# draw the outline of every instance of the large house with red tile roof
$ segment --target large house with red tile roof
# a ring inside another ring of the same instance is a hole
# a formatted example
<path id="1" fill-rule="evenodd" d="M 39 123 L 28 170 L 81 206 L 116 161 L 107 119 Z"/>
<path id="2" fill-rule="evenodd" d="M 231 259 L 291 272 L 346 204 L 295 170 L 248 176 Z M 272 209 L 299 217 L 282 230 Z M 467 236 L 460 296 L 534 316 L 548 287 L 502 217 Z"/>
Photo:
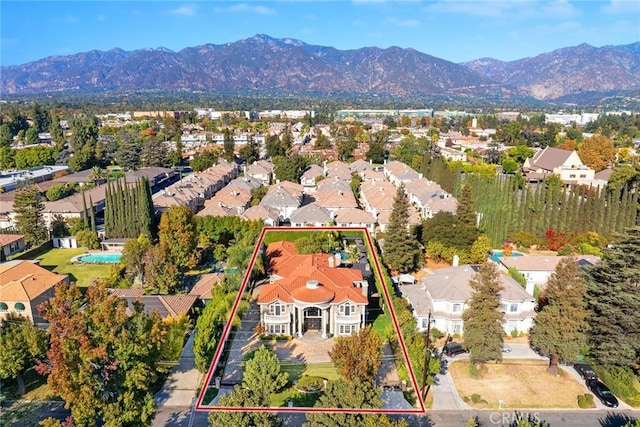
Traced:
<path id="1" fill-rule="evenodd" d="M 28 317 L 35 325 L 43 325 L 47 322 L 36 310 L 39 305 L 54 296 L 54 287 L 60 284 L 69 285 L 69 279 L 67 275 L 54 273 L 30 261 L 11 261 L 0 264 L 0 321 L 7 317 L 8 313 L 15 313 Z"/>
<path id="2" fill-rule="evenodd" d="M 358 269 L 341 267 L 339 256 L 328 254 L 301 255 L 296 252 L 293 242 L 281 241 L 269 244 L 266 253 L 270 260 L 269 270 L 271 282 L 260 289 L 258 300 L 261 325 L 269 335 L 284 335 L 301 336 L 309 330 L 317 330 L 325 337 L 337 335 L 350 335 L 365 326 L 365 312 L 368 301 L 368 283 Z"/>

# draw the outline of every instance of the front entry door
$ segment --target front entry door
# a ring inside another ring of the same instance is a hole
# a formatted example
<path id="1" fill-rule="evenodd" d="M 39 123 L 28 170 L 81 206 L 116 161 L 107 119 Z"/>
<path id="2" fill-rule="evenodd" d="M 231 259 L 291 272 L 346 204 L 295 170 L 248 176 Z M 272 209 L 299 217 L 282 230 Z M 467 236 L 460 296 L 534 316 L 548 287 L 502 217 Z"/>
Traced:
<path id="1" fill-rule="evenodd" d="M 322 326 L 322 313 L 320 309 L 315 307 L 310 307 L 305 309 L 304 310 L 304 332 L 311 330 L 321 330 Z"/>

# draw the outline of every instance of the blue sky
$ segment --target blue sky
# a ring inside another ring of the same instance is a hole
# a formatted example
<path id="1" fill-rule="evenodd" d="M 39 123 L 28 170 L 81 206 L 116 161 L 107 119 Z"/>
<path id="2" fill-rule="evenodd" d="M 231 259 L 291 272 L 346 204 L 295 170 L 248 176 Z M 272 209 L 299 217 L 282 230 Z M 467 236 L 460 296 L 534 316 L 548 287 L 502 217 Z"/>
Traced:
<path id="1" fill-rule="evenodd" d="M 175 50 L 209 43 L 224 44 L 263 33 L 276 38 L 295 38 L 310 44 L 332 46 L 341 49 L 354 49 L 367 46 L 411 48 L 447 60 L 458 62 L 484 57 L 511 60 L 533 56 L 559 48 L 586 43 L 596 46 L 627 44 L 640 40 L 640 0 L 478 0 L 474 1 L 440 0 L 360 0 L 324 1 L 320 0 L 222 1 L 55 1 L 1 0 L 0 5 L 1 20 L 0 65 L 21 64 L 53 55 L 65 55 L 97 49 L 106 50 L 116 47 L 131 50 L 163 46 Z"/>

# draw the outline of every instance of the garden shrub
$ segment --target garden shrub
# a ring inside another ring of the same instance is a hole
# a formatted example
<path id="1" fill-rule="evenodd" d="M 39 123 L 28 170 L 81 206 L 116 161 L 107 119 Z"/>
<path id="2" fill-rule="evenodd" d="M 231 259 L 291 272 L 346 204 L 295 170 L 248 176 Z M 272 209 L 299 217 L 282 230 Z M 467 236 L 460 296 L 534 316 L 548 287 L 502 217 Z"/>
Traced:
<path id="1" fill-rule="evenodd" d="M 577 400 L 578 406 L 582 409 L 591 408 L 595 408 L 594 398 L 592 394 L 588 393 L 586 393 L 577 396 Z"/>
<path id="2" fill-rule="evenodd" d="M 587 407 L 586 404 L 585 396 L 582 394 L 581 394 L 577 396 L 577 403 L 579 407 L 583 409 Z"/>
<path id="3" fill-rule="evenodd" d="M 444 335 L 445 334 L 438 329 L 436 328 L 431 328 L 430 331 L 431 336 L 436 340 L 437 340 L 443 337 Z"/>
<path id="4" fill-rule="evenodd" d="M 322 390 L 324 386 L 324 378 L 315 376 L 307 376 L 305 375 L 300 378 L 295 386 L 298 390 L 306 392 L 318 392 Z"/>
<path id="5" fill-rule="evenodd" d="M 512 329 L 511 333 L 510 333 L 512 338 L 516 338 L 518 337 L 518 333 L 517 329 L 513 328 L 515 329 Z"/>
<path id="6" fill-rule="evenodd" d="M 481 399 L 482 400 L 480 395 L 476 393 L 475 393 L 471 395 L 471 401 L 474 403 L 481 403 Z"/>
<path id="7" fill-rule="evenodd" d="M 603 382 L 607 385 L 614 394 L 627 403 L 633 406 L 640 406 L 640 389 L 633 385 L 638 383 L 638 379 L 631 367 L 617 366 L 612 365 L 608 366 L 596 365 L 594 369 Z"/>
<path id="8" fill-rule="evenodd" d="M 593 395 L 589 393 L 585 393 L 585 400 L 587 405 L 591 408 L 595 407 L 594 398 L 594 396 Z"/>

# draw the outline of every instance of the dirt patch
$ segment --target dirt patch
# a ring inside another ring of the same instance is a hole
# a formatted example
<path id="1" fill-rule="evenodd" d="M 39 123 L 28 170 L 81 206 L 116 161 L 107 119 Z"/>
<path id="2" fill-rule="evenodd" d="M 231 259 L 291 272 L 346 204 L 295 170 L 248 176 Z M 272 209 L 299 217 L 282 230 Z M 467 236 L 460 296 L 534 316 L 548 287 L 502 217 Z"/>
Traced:
<path id="1" fill-rule="evenodd" d="M 426 259 L 426 267 L 430 270 L 445 268 L 451 267 L 451 264 L 444 262 L 438 262 L 430 259 Z"/>
<path id="2" fill-rule="evenodd" d="M 532 360 L 507 360 L 502 363 L 485 365 L 485 371 L 481 379 L 472 378 L 469 374 L 469 361 L 460 361 L 450 364 L 449 370 L 459 394 L 463 398 L 478 394 L 483 402 L 477 403 L 469 400 L 468 404 L 475 408 L 578 408 L 577 401 L 577 396 L 585 392 L 584 387 L 564 371 L 560 370 L 560 376 L 552 376 L 546 372 L 548 365 L 546 361 Z"/>

